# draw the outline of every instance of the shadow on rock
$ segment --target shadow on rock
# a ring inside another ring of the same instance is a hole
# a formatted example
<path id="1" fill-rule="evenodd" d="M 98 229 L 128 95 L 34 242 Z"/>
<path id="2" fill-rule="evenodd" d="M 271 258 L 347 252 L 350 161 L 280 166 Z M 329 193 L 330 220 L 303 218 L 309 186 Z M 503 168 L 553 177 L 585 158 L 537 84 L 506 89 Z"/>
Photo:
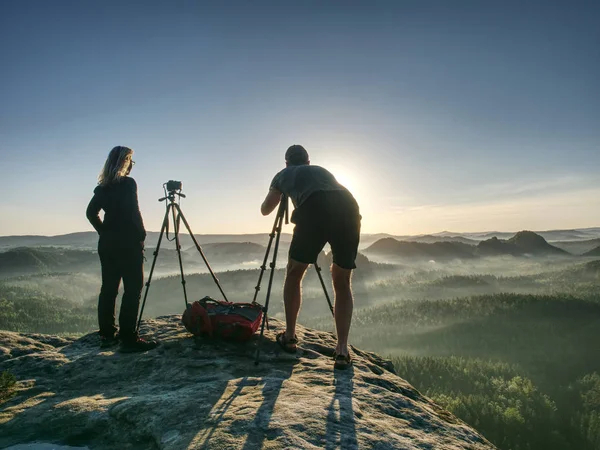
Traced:
<path id="1" fill-rule="evenodd" d="M 328 409 L 326 432 L 326 449 L 331 450 L 339 448 L 346 450 L 358 449 L 358 444 L 356 432 L 355 416 L 352 403 L 354 386 L 353 383 L 354 369 L 351 367 L 344 371 L 334 371 L 334 378 L 335 390 L 334 395 Z"/>

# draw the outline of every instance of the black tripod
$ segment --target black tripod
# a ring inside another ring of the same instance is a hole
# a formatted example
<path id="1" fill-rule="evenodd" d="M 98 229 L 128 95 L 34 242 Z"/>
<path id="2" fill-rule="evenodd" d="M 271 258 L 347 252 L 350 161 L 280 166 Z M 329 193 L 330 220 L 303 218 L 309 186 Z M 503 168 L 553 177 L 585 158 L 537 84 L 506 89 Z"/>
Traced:
<path id="1" fill-rule="evenodd" d="M 263 339 L 265 324 L 266 322 L 268 328 L 268 321 L 267 317 L 273 278 L 274 276 L 279 245 L 284 217 L 285 217 L 285 224 L 289 223 L 288 216 L 288 197 L 282 194 L 277 214 L 274 223 L 263 262 L 261 266 L 261 270 L 252 303 L 256 303 L 257 298 L 260 287 L 273 240 L 275 237 L 275 243 L 273 257 L 270 266 L 271 270 L 267 290 L 260 333 L 259 342 L 256 353 L 255 364 L 258 366 L 261 347 Z M 330 310 L 333 316 L 334 310 L 330 298 L 321 273 L 321 268 L 315 261 L 314 265 L 320 280 Z"/>
<path id="2" fill-rule="evenodd" d="M 158 255 L 163 235 L 166 229 L 168 240 L 169 212 L 171 212 L 174 230 L 174 237 L 179 264 L 186 310 L 189 304 L 187 298 L 186 283 L 183 268 L 181 253 L 181 247 L 179 239 L 179 234 L 180 220 L 182 220 L 190 235 L 195 245 L 220 291 L 225 301 L 228 301 L 226 296 L 217 278 L 209 264 L 186 219 L 181 210 L 180 206 L 176 201 L 176 196 L 186 198 L 179 190 L 171 190 L 167 193 L 165 189 L 166 196 L 159 199 L 160 202 L 168 200 L 165 214 L 157 244 L 155 251 L 153 252 L 154 257 L 150 272 L 146 284 L 146 288 L 137 326 L 138 332 L 141 321 L 146 301 Z"/>

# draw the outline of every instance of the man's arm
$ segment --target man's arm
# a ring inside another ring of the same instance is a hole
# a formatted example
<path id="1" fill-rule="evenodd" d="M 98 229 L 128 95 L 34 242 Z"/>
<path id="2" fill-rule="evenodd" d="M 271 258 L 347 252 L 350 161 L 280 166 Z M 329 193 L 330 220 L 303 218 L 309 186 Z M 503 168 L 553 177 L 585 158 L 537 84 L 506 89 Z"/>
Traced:
<path id="1" fill-rule="evenodd" d="M 261 206 L 261 212 L 263 216 L 269 215 L 277 206 L 279 204 L 281 197 L 281 192 L 275 188 L 271 188 Z"/>

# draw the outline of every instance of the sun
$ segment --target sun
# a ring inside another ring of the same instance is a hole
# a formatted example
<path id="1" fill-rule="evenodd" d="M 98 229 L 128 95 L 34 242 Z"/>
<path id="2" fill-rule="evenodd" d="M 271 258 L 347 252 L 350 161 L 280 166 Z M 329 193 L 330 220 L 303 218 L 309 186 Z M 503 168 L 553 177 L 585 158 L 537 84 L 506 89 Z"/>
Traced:
<path id="1" fill-rule="evenodd" d="M 357 200 L 358 201 L 360 197 L 362 197 L 364 193 L 364 186 L 360 177 L 352 170 L 345 167 L 337 166 L 339 167 L 332 166 L 330 170 L 335 177 L 338 182 L 350 191 Z"/>

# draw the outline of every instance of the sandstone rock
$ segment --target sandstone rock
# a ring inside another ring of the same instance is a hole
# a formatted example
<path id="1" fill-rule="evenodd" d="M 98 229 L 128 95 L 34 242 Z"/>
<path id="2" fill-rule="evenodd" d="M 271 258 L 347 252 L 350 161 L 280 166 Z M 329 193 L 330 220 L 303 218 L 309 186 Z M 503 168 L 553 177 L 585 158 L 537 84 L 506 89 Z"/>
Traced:
<path id="1" fill-rule="evenodd" d="M 347 371 L 334 371 L 331 356 L 335 343 L 334 336 L 299 327 L 300 348 L 296 356 L 281 352 L 274 341 L 275 333 L 284 325 L 271 318 L 271 330 L 267 331 L 260 364 L 256 367 L 253 360 L 257 338 L 245 344 L 233 344 L 192 337 L 180 324 L 180 316 L 167 316 L 144 321 L 142 334 L 161 340 L 162 346 L 142 354 L 120 354 L 118 348 L 100 349 L 98 335 L 90 334 L 78 339 L 64 339 L 47 336 L 0 332 L 1 370 L 10 370 L 18 379 L 16 396 L 0 406 L 0 447 L 41 449 L 68 446 L 96 449 L 321 449 L 490 449 L 494 447 L 475 431 L 427 399 L 394 373 L 391 364 L 374 354 L 353 349 L 354 366 Z"/>

